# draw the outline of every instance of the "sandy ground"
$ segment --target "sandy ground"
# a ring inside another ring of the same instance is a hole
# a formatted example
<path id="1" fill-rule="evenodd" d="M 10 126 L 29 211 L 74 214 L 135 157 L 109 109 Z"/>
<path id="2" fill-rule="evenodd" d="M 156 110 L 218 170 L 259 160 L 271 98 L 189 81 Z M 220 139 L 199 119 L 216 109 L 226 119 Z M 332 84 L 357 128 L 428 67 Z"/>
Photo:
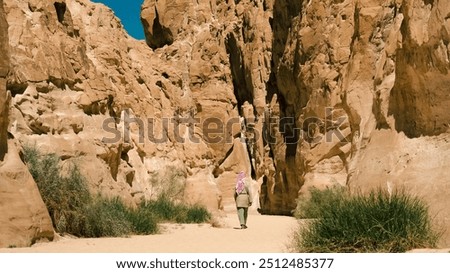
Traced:
<path id="1" fill-rule="evenodd" d="M 17 252 L 72 253 L 89 253 L 93 252 L 112 253 L 188 253 L 276 253 L 287 252 L 290 237 L 297 226 L 297 221 L 294 217 L 260 215 L 255 212 L 250 214 L 248 220 L 248 229 L 243 230 L 238 229 L 239 223 L 236 214 L 227 214 L 221 219 L 222 227 L 213 227 L 209 224 L 162 224 L 163 230 L 161 234 L 141 236 L 134 236 L 123 238 L 107 238 L 85 239 L 63 237 L 54 242 L 36 244 L 28 248 L 22 248 L 0 249 L 0 252 Z"/>
<path id="2" fill-rule="evenodd" d="M 261 215 L 250 211 L 248 222 L 248 229 L 240 230 L 237 214 L 229 213 L 220 218 L 221 227 L 214 227 L 210 224 L 161 224 L 162 230 L 160 234 L 152 235 L 115 238 L 94 238 L 84 239 L 69 237 L 60 237 L 53 242 L 39 243 L 27 248 L 0 248 L 0 253 L 12 252 L 27 253 L 280 253 L 289 252 L 288 248 L 292 234 L 300 223 L 294 217 Z M 450 248 L 443 249 L 416 249 L 408 252 L 423 253 L 450 252 Z"/>

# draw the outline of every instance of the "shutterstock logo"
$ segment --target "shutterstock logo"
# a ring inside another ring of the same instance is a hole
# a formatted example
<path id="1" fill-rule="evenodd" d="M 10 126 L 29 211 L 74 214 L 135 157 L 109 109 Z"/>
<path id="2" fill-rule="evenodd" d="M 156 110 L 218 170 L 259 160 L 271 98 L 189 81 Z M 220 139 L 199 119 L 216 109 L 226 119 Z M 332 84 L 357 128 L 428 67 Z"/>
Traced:
<path id="1" fill-rule="evenodd" d="M 241 141 L 249 140 L 256 143 L 262 136 L 266 143 L 273 144 L 281 140 L 287 144 L 294 144 L 300 141 L 307 141 L 311 143 L 342 141 L 346 143 L 347 139 L 339 128 L 347 121 L 346 117 L 340 117 L 336 120 L 333 120 L 331 108 L 327 108 L 326 118 L 310 117 L 300 122 L 291 117 L 280 118 L 271 116 L 264 117 L 262 122 L 237 117 L 224 120 L 214 117 L 201 118 L 187 117 L 166 117 L 156 118 L 152 117 L 144 119 L 132 116 L 129 110 L 124 110 L 119 121 L 111 117 L 104 120 L 102 126 L 107 135 L 101 140 L 106 143 L 130 142 L 132 133 L 139 143 L 144 143 L 146 139 L 155 144 L 170 142 L 200 144 L 198 143 L 217 144 L 231 144 L 235 138 L 241 138 Z"/>

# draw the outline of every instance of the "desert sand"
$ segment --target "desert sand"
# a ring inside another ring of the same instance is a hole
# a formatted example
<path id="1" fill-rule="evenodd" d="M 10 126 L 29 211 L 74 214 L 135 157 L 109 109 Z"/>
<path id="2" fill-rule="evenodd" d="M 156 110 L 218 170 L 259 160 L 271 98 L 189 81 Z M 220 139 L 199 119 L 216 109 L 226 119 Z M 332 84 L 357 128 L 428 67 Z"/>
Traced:
<path id="1" fill-rule="evenodd" d="M 160 234 L 152 235 L 123 237 L 119 238 L 81 238 L 61 237 L 53 242 L 38 243 L 28 248 L 8 248 L 0 249 L 0 252 L 18 252 L 65 253 L 139 253 L 143 252 L 150 253 L 273 253 L 288 252 L 289 239 L 298 223 L 294 217 L 261 215 L 254 212 L 249 214 L 248 223 L 248 229 L 238 229 L 239 225 L 237 214 L 228 213 L 220 218 L 221 227 L 214 227 L 210 224 L 162 224 L 162 230 Z"/>
<path id="2" fill-rule="evenodd" d="M 218 219 L 221 227 L 213 227 L 210 223 L 198 224 L 175 224 L 169 223 L 161 224 L 161 233 L 153 235 L 135 236 L 112 238 L 76 238 L 69 236 L 58 236 L 56 241 L 36 243 L 30 247 L 18 248 L 0 248 L 0 253 L 284 253 L 289 252 L 289 246 L 292 235 L 301 222 L 293 217 L 261 215 L 255 212 L 250 212 L 248 222 L 248 229 L 239 229 L 239 224 L 236 214 L 229 212 Z M 443 248 L 439 249 L 415 249 L 407 252 L 424 253 L 450 253 L 450 248 Z"/>

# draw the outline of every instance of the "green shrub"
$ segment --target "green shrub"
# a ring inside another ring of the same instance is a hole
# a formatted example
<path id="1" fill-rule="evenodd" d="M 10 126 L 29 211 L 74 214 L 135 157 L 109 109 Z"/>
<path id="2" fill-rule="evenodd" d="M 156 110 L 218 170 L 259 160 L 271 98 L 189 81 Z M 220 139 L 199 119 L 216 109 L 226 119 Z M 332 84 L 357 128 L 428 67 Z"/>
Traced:
<path id="1" fill-rule="evenodd" d="M 86 220 L 85 224 L 84 237 L 114 237 L 126 235 L 134 233 L 132 224 L 129 220 L 129 210 L 118 197 L 110 199 L 101 196 L 97 196 L 92 203 L 87 205 L 85 209 Z"/>
<path id="2" fill-rule="evenodd" d="M 352 195 L 338 191 L 328 190 L 321 193 L 312 191 L 311 204 L 303 204 L 299 207 L 308 208 L 302 214 L 310 216 L 314 215 L 316 219 L 312 220 L 309 224 L 299 229 L 294 237 L 294 251 L 303 252 L 403 252 L 412 248 L 435 247 L 439 235 L 433 231 L 427 207 L 421 200 L 402 191 L 398 191 L 391 194 L 382 190 L 377 190 L 365 195 L 361 194 Z M 319 202 L 316 197 L 324 197 Z"/>
<path id="3" fill-rule="evenodd" d="M 183 222 L 188 223 L 202 223 L 207 222 L 211 220 L 211 215 L 207 209 L 203 206 L 199 205 L 191 205 L 193 206 L 188 206 L 186 217 L 183 221 Z"/>
<path id="4" fill-rule="evenodd" d="M 144 235 L 157 233 L 159 231 L 158 224 L 158 220 L 152 212 L 139 207 L 136 209 L 131 211 L 131 212 L 128 216 L 128 220 L 132 223 L 133 227 L 133 233 L 135 234 L 139 234 Z"/>
<path id="5" fill-rule="evenodd" d="M 211 215 L 208 210 L 204 207 L 199 205 L 189 205 L 178 203 L 174 201 L 169 199 L 166 195 L 161 195 L 158 199 L 150 201 L 142 204 L 140 209 L 152 213 L 155 217 L 161 221 L 173 222 L 180 223 L 200 223 L 209 221 L 211 219 Z"/>
<path id="6" fill-rule="evenodd" d="M 83 214 L 85 205 L 91 202 L 91 197 L 86 183 L 77 166 L 70 167 L 68 175 L 63 176 L 60 171 L 60 159 L 54 154 L 41 155 L 37 149 L 33 147 L 25 147 L 23 151 L 25 160 L 32 175 L 37 184 L 43 200 L 49 212 L 55 228 L 57 232 L 62 233 L 66 232 L 76 235 L 81 236 L 85 218 Z"/>
<path id="7" fill-rule="evenodd" d="M 173 220 L 176 216 L 177 212 L 176 207 L 173 201 L 168 198 L 164 195 L 163 195 L 154 200 L 152 200 L 142 204 L 140 207 L 141 210 L 150 212 L 158 219 L 164 221 L 169 221 Z"/>
<path id="8" fill-rule="evenodd" d="M 152 234 L 158 232 L 157 222 L 154 216 L 147 211 L 139 209 L 133 209 L 125 205 L 119 197 L 115 197 L 111 199 L 98 195 L 90 205 L 86 206 L 86 212 L 85 210 L 86 220 L 84 237 L 103 237 L 107 236 L 111 237 L 115 237 L 134 234 Z"/>
<path id="9" fill-rule="evenodd" d="M 59 233 L 69 233 L 77 236 L 85 237 L 121 236 L 131 234 L 151 234 L 157 232 L 157 222 L 152 214 L 148 212 L 130 208 L 125 205 L 120 198 L 116 197 L 111 199 L 100 196 L 93 198 L 90 193 L 86 182 L 76 165 L 71 166 L 66 177 L 61 174 L 60 160 L 55 154 L 49 154 L 43 155 L 34 147 L 26 146 L 23 150 L 24 159 L 33 177 L 37 184 L 42 197 L 51 217 L 55 230 Z"/>
<path id="10" fill-rule="evenodd" d="M 168 166 L 159 173 L 153 176 L 149 181 L 155 193 L 152 200 L 146 202 L 141 204 L 141 208 L 152 213 L 156 218 L 162 221 L 181 223 L 200 223 L 209 221 L 211 219 L 211 215 L 207 209 L 199 205 L 188 205 L 182 203 L 182 198 L 185 187 L 186 172 L 183 170 L 172 166 Z"/>
<path id="11" fill-rule="evenodd" d="M 310 188 L 310 198 L 306 199 L 298 199 L 297 206 L 294 215 L 297 218 L 304 219 L 317 218 L 321 216 L 322 212 L 325 212 L 329 210 L 334 206 L 338 205 L 344 200 L 348 197 L 348 192 L 345 187 L 336 185 L 336 186 L 329 187 L 323 190 L 320 190 L 314 187 Z"/>
<path id="12" fill-rule="evenodd" d="M 168 168 L 165 178 L 161 181 L 154 180 L 153 183 L 158 184 L 160 192 L 158 197 L 154 201 L 142 202 L 136 209 L 126 206 L 120 198 L 106 198 L 100 195 L 92 197 L 86 182 L 76 165 L 70 167 L 67 175 L 61 175 L 60 159 L 54 154 L 43 155 L 34 147 L 26 146 L 23 150 L 24 159 L 37 185 L 51 217 L 55 230 L 59 233 L 68 233 L 82 237 L 90 237 L 119 236 L 135 234 L 152 234 L 158 232 L 158 222 L 165 221 L 183 223 L 198 223 L 208 221 L 211 217 L 210 213 L 203 207 L 198 205 L 190 206 L 181 204 L 179 200 L 180 192 L 184 189 L 182 180 L 186 174 L 178 169 Z"/>

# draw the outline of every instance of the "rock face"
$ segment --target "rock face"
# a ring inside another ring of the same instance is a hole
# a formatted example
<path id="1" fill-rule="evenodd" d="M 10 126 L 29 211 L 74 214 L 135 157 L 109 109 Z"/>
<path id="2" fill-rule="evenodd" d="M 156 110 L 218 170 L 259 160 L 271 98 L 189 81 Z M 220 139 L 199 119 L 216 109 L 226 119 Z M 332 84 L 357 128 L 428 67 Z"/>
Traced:
<path id="1" fill-rule="evenodd" d="M 9 69 L 9 55 L 8 32 L 8 26 L 6 21 L 5 14 L 3 8 L 3 1 L 1 0 L 0 3 L 0 68 L 0 161 L 2 161 L 7 151 L 7 138 L 8 116 L 9 95 L 7 94 L 6 87 L 6 77 L 8 73 Z"/>
<path id="2" fill-rule="evenodd" d="M 163 50 L 152 50 L 142 41 L 137 41 L 126 34 L 118 20 L 109 9 L 100 4 L 93 4 L 88 1 L 21 1 L 7 0 L 4 5 L 9 26 L 9 41 L 11 56 L 11 70 L 6 84 L 12 95 L 9 123 L 9 131 L 23 146 L 34 145 L 44 153 L 57 153 L 65 162 L 78 164 L 84 175 L 88 178 L 92 191 L 108 195 L 120 196 L 131 204 L 156 195 L 161 183 L 173 173 L 181 174 L 186 185 L 186 198 L 192 202 L 204 201 L 213 211 L 223 207 L 222 196 L 231 195 L 234 179 L 218 178 L 222 172 L 232 178 L 234 172 L 244 169 L 250 173 L 249 159 L 241 164 L 228 163 L 227 157 L 248 158 L 244 142 L 236 142 L 235 138 L 240 139 L 241 125 L 229 67 L 226 48 L 219 45 L 223 40 L 213 26 L 198 31 L 192 41 L 175 41 L 176 46 Z M 226 141 L 217 142 L 217 134 Z M 205 43 L 210 45 L 207 52 L 203 47 Z M 195 198 L 197 192 L 203 193 Z"/>
<path id="3" fill-rule="evenodd" d="M 405 187 L 422 196 L 431 204 L 432 213 L 438 213 L 440 219 L 450 219 L 443 208 L 448 206 L 448 180 L 445 173 L 448 168 L 447 159 L 450 153 L 447 143 L 449 118 L 447 109 L 450 104 L 448 86 L 448 13 L 449 6 L 442 1 L 294 1 L 287 0 L 265 1 L 228 1 L 225 15 L 221 5 L 203 0 L 194 5 L 189 1 L 177 1 L 172 5 L 164 1 L 146 0 L 141 15 L 144 23 L 148 45 L 158 51 L 167 51 L 184 42 L 198 39 L 198 29 L 221 30 L 212 43 L 227 50 L 235 97 L 237 101 L 239 115 L 245 119 L 247 149 L 253 178 L 258 181 L 260 208 L 263 213 L 288 214 L 295 208 L 296 199 L 307 195 L 309 186 L 323 187 L 337 183 L 367 190 L 373 187 Z M 208 51 L 212 44 L 203 42 L 203 51 Z M 194 59 L 190 68 L 197 66 Z M 432 181 L 425 176 L 432 176 Z"/>
<path id="4" fill-rule="evenodd" d="M 8 28 L 3 7 L 3 1 L 0 0 L 0 113 L 0 224 L 1 229 L 0 236 L 0 247 L 15 247 L 28 246 L 31 244 L 43 239 L 52 240 L 54 233 L 50 217 L 40 195 L 37 187 L 27 168 L 20 159 L 15 140 L 8 141 L 8 133 L 7 135 L 8 124 L 10 96 L 6 89 L 6 79 L 9 69 L 9 61 Z"/>
<path id="5" fill-rule="evenodd" d="M 290 22 L 290 32 L 273 47 L 273 71 L 279 96 L 284 98 L 285 110 L 295 121 L 295 128 L 300 128 L 298 143 L 293 147 L 291 157 L 295 163 L 288 168 L 297 171 L 299 180 L 288 180 L 289 185 L 301 185 L 300 198 L 308 187 L 338 183 L 357 189 L 367 190 L 373 187 L 404 187 L 423 197 L 428 201 L 433 212 L 448 225 L 449 214 L 441 208 L 448 206 L 448 180 L 444 174 L 448 168 L 447 159 L 450 154 L 447 143 L 449 114 L 445 109 L 450 105 L 448 85 L 449 52 L 447 31 L 449 6 L 442 1 L 406 1 L 303 1 L 300 11 L 293 16 L 287 15 L 281 0 L 274 8 L 274 22 Z M 298 7 L 286 1 L 294 10 Z"/>
<path id="6" fill-rule="evenodd" d="M 0 247 L 23 247 L 28 246 L 42 240 L 53 240 L 54 233 L 51 219 L 43 201 L 39 193 L 37 186 L 27 168 L 20 159 L 16 144 L 12 139 L 9 143 L 9 151 L 6 155 L 3 162 L 0 162 L 0 225 L 1 229 L 0 238 Z"/>
<path id="7" fill-rule="evenodd" d="M 131 204 L 156 195 L 163 182 L 167 188 L 178 182 L 185 184 L 184 198 L 190 202 L 204 202 L 212 211 L 234 210 L 233 191 L 236 175 L 241 169 L 254 179 L 255 207 L 266 214 L 291 214 L 297 199 L 307 196 L 309 188 L 339 184 L 366 190 L 375 187 L 405 187 L 428 200 L 433 213 L 448 226 L 450 200 L 448 183 L 450 99 L 448 88 L 450 7 L 445 1 L 403 0 L 251 0 L 229 1 L 145 0 L 140 13 L 147 41 L 137 41 L 126 34 L 120 22 L 107 7 L 84 0 L 28 1 L 3 0 L 9 33 L 10 66 L 0 59 L 0 87 L 6 85 L 12 96 L 10 110 L 0 116 L 0 122 L 8 122 L 8 126 L 0 126 L 0 156 L 6 152 L 6 129 L 22 145 L 35 145 L 44 152 L 56 152 L 64 161 L 77 163 L 89 181 L 92 191 L 121 196 Z M 9 98 L 0 88 L 0 113 Z"/>
<path id="8" fill-rule="evenodd" d="M 171 97 L 176 105 L 182 104 L 174 84 L 164 80 L 156 65 L 149 49 L 144 43 L 132 39 L 124 32 L 120 23 L 109 9 L 102 5 L 95 5 L 86 1 L 5 1 L 5 9 L 10 26 L 11 72 L 8 81 L 8 89 L 13 93 L 10 123 L 10 132 L 24 145 L 36 145 L 43 153 L 56 153 L 65 161 L 79 164 L 94 191 L 101 192 L 106 195 L 119 195 L 131 203 L 149 194 L 149 179 L 152 174 L 167 165 L 185 169 L 181 159 L 168 141 L 157 145 L 141 137 L 141 133 L 150 129 L 146 119 L 164 116 L 172 117 L 176 109 L 172 106 Z M 165 134 L 159 121 L 154 127 L 155 135 Z M 134 117 L 142 117 L 139 122 Z M 140 73 L 144 70 L 150 73 Z"/>
<path id="9" fill-rule="evenodd" d="M 157 53 L 178 60 L 177 64 L 171 60 L 163 61 L 173 63 L 172 69 L 178 70 L 177 74 L 184 74 L 183 84 L 191 95 L 194 105 L 193 118 L 199 120 L 202 125 L 199 131 L 204 136 L 210 134 L 209 127 L 213 126 L 223 132 L 219 137 L 204 138 L 209 151 L 206 156 L 225 209 L 230 209 L 234 207 L 233 195 L 236 173 L 243 170 L 255 179 L 255 192 L 258 192 L 262 181 L 261 173 L 273 167 L 273 162 L 267 157 L 268 163 L 263 165 L 265 146 L 262 137 L 267 96 L 266 87 L 270 74 L 272 35 L 270 23 L 273 3 L 256 1 L 236 1 L 220 2 L 205 0 L 195 2 L 183 0 L 171 1 L 144 1 L 141 15 L 147 43 Z M 216 120 L 220 125 L 215 126 Z M 202 152 L 196 149 L 196 153 Z M 176 52 L 174 57 L 172 52 Z M 190 145 L 195 147 L 200 145 Z"/>

